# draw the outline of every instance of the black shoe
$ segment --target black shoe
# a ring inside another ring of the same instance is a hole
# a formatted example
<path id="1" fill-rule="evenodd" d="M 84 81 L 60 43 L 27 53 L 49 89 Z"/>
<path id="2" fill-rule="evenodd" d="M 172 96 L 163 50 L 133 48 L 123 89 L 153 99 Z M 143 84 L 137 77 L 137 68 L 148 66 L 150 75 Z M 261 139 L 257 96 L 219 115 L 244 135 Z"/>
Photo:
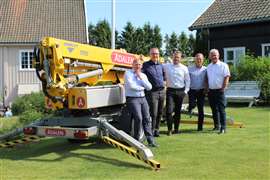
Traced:
<path id="1" fill-rule="evenodd" d="M 179 130 L 175 130 L 174 129 L 173 134 L 180 134 L 180 131 Z"/>
<path id="2" fill-rule="evenodd" d="M 154 132 L 154 137 L 160 137 L 159 132 L 160 131 L 156 130 Z"/>
<path id="3" fill-rule="evenodd" d="M 220 129 L 219 133 L 217 134 L 225 134 L 226 132 L 226 130 L 224 129 Z"/>
<path id="4" fill-rule="evenodd" d="M 190 110 L 188 112 L 189 117 L 192 118 L 193 112 L 194 111 Z"/>
<path id="5" fill-rule="evenodd" d="M 151 147 L 159 147 L 159 145 L 153 142 L 154 143 L 149 143 L 148 146 Z"/>
<path id="6" fill-rule="evenodd" d="M 215 127 L 211 130 L 216 131 L 221 130 L 217 127 Z"/>
<path id="7" fill-rule="evenodd" d="M 170 136 L 172 135 L 172 131 L 170 130 L 168 130 L 167 135 Z"/>
<path id="8" fill-rule="evenodd" d="M 197 131 L 203 131 L 203 129 L 202 128 L 198 128 Z"/>

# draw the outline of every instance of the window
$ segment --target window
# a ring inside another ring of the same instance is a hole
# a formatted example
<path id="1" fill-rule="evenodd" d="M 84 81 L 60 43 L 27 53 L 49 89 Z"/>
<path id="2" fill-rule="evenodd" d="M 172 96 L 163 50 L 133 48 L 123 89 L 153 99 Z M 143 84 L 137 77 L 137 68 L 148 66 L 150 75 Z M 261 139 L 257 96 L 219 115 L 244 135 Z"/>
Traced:
<path id="1" fill-rule="evenodd" d="M 240 58 L 245 55 L 245 47 L 233 47 L 229 48 L 224 48 L 224 62 L 230 65 L 232 65 L 236 66 L 239 62 Z"/>
<path id="2" fill-rule="evenodd" d="M 265 56 L 270 57 L 270 43 L 265 43 L 267 44 L 262 44 L 262 56 Z"/>
<path id="3" fill-rule="evenodd" d="M 34 69 L 33 64 L 33 57 L 34 55 L 32 50 L 22 50 L 18 53 L 20 53 L 19 57 L 20 63 L 20 70 L 32 70 Z"/>

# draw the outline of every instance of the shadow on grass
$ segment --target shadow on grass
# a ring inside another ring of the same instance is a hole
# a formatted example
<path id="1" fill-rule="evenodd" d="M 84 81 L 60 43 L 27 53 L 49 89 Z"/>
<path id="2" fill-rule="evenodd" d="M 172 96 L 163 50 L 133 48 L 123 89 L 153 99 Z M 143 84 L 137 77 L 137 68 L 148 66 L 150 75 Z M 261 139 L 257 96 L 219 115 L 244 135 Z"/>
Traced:
<path id="1" fill-rule="evenodd" d="M 0 159 L 19 160 L 33 161 L 44 162 L 49 162 L 47 163 L 53 162 L 60 161 L 64 159 L 73 157 L 83 159 L 89 160 L 92 162 L 101 162 L 111 164 L 117 166 L 132 168 L 140 168 L 147 169 L 147 166 L 135 164 L 123 161 L 114 158 L 104 157 L 107 155 L 101 156 L 97 155 L 93 153 L 88 153 L 76 152 L 76 150 L 85 150 L 89 149 L 98 150 L 111 149 L 113 148 L 109 145 L 96 141 L 96 139 L 92 139 L 84 143 L 70 143 L 63 139 L 48 138 L 50 139 L 43 139 L 38 143 L 26 144 L 22 145 L 12 148 L 0 149 Z M 56 158 L 41 157 L 49 153 L 53 153 L 58 154 Z M 125 153 L 120 151 L 117 149 L 114 150 L 121 152 L 119 153 Z"/>

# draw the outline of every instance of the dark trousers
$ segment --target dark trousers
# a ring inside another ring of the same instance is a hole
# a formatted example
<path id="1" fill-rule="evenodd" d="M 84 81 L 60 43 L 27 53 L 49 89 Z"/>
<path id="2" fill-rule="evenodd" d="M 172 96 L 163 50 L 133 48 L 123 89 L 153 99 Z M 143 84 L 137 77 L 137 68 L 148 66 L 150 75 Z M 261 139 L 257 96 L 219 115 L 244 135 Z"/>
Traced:
<path id="1" fill-rule="evenodd" d="M 165 97 L 165 90 L 161 90 L 157 91 L 150 91 L 146 93 L 147 96 L 147 100 L 150 108 L 150 113 L 152 120 L 152 130 L 154 133 L 155 129 L 157 131 L 159 131 L 160 123 L 163 112 L 164 103 Z"/>
<path id="2" fill-rule="evenodd" d="M 130 113 L 134 119 L 135 123 L 134 124 L 134 138 L 138 140 L 140 135 L 139 133 L 142 125 L 145 135 L 149 144 L 154 142 L 154 139 L 152 133 L 151 124 L 151 120 L 149 112 L 149 107 L 145 97 L 127 97 L 126 102 L 128 109 Z"/>
<path id="3" fill-rule="evenodd" d="M 212 111 L 214 123 L 214 127 L 219 129 L 220 128 L 225 130 L 226 128 L 226 123 L 225 102 L 225 97 L 224 92 L 218 89 L 216 90 L 211 90 L 210 88 L 208 95 L 209 103 Z"/>
<path id="4" fill-rule="evenodd" d="M 180 125 L 181 113 L 182 104 L 184 96 L 185 96 L 184 89 L 177 89 L 167 88 L 166 97 L 166 117 L 168 130 L 171 131 L 172 129 L 172 125 L 174 122 L 174 130 L 176 130 L 178 131 Z M 174 116 L 172 116 L 173 112 L 174 112 Z"/>
<path id="5" fill-rule="evenodd" d="M 203 129 L 204 115 L 204 106 L 205 98 L 204 89 L 197 90 L 191 89 L 190 90 L 188 93 L 189 95 L 189 112 L 191 112 L 197 105 L 198 113 L 198 130 L 202 130 Z"/>

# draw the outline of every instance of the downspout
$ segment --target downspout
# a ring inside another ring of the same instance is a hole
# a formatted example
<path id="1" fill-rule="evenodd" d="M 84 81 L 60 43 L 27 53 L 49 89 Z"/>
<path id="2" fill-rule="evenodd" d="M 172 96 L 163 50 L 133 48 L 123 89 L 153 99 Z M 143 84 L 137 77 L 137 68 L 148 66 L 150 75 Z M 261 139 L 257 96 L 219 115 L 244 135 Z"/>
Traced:
<path id="1" fill-rule="evenodd" d="M 208 53 L 210 50 L 210 32 L 209 28 L 207 28 L 208 40 L 207 44 L 208 48 Z"/>

